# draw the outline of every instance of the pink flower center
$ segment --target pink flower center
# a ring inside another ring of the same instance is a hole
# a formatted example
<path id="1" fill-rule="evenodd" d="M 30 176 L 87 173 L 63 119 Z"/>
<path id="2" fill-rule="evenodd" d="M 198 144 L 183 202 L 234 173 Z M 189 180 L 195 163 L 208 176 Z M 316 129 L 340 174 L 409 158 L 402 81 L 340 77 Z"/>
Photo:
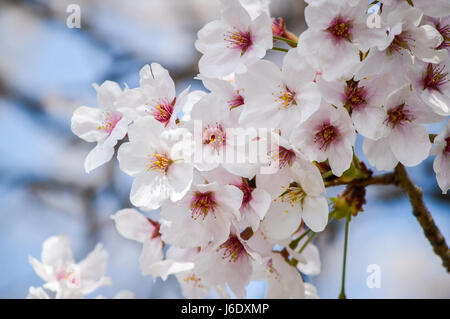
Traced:
<path id="1" fill-rule="evenodd" d="M 162 123 L 166 126 L 168 125 L 172 116 L 174 108 L 174 106 L 176 102 L 176 98 L 174 98 L 173 101 L 169 102 L 160 101 L 154 106 L 153 106 L 151 110 L 152 114 L 156 120 Z"/>
<path id="2" fill-rule="evenodd" d="M 281 85 L 277 85 L 281 90 L 278 92 L 271 93 L 274 97 L 274 102 L 281 105 L 278 109 L 278 110 L 285 109 L 289 108 L 292 105 L 297 105 L 295 98 L 296 97 L 296 93 L 292 91 L 288 88 L 286 87 L 283 89 L 281 89 Z"/>
<path id="3" fill-rule="evenodd" d="M 218 150 L 225 145 L 226 141 L 226 133 L 221 124 L 220 123 L 216 123 L 212 125 L 209 125 L 204 129 L 203 134 L 203 144 L 212 146 L 216 151 L 220 151 Z"/>
<path id="4" fill-rule="evenodd" d="M 450 25 L 447 25 L 441 26 L 439 22 L 436 26 L 436 28 L 438 31 L 443 37 L 443 42 L 435 49 L 443 49 L 450 48 Z"/>
<path id="5" fill-rule="evenodd" d="M 240 92 L 236 92 L 235 96 L 230 101 L 229 99 L 228 104 L 230 108 L 230 110 L 240 106 L 244 104 L 244 98 L 238 93 Z"/>
<path id="6" fill-rule="evenodd" d="M 169 168 L 169 166 L 174 162 L 165 154 L 154 153 L 153 155 L 149 155 L 149 163 L 145 165 L 147 167 L 147 171 L 148 171 L 152 170 L 166 175 Z"/>
<path id="7" fill-rule="evenodd" d="M 405 122 L 413 120 L 413 117 L 411 113 L 406 109 L 405 108 L 405 103 L 402 103 L 396 107 L 391 109 L 387 111 L 387 116 L 385 120 L 384 119 L 384 123 L 392 128 L 395 128 L 400 125 L 403 125 Z"/>
<path id="8" fill-rule="evenodd" d="M 218 247 L 216 251 L 220 251 L 222 254 L 222 259 L 228 260 L 228 262 L 236 262 L 240 257 L 245 255 L 246 253 L 245 248 L 237 237 L 233 235 L 230 235 L 229 239 Z"/>
<path id="9" fill-rule="evenodd" d="M 401 53 L 402 50 L 410 50 L 410 42 L 414 42 L 415 41 L 413 37 L 411 36 L 406 32 L 403 32 L 395 36 L 393 40 L 387 49 L 387 52 L 389 55 L 395 53 L 393 52 Z"/>
<path id="10" fill-rule="evenodd" d="M 154 229 L 150 237 L 150 239 L 152 239 L 156 237 L 161 236 L 160 230 L 161 224 L 158 222 L 151 219 L 147 217 L 147 219 L 149 222 L 154 228 Z"/>
<path id="11" fill-rule="evenodd" d="M 332 20 L 329 26 L 325 31 L 329 32 L 333 37 L 336 41 L 346 40 L 347 41 L 351 42 L 352 40 L 352 23 L 348 20 L 339 15 Z"/>
<path id="12" fill-rule="evenodd" d="M 195 192 L 193 197 L 191 201 L 190 207 L 192 216 L 192 218 L 196 219 L 200 217 L 204 220 L 209 213 L 215 213 L 216 203 L 214 199 L 214 194 L 211 192 L 207 192 L 203 193 L 199 192 Z"/>
<path id="13" fill-rule="evenodd" d="M 232 33 L 231 31 L 224 34 L 224 40 L 228 43 L 227 48 L 236 49 L 240 51 L 241 51 L 241 56 L 243 56 L 246 52 L 252 45 L 252 39 L 251 34 L 249 31 L 245 32 L 240 31 L 236 29 Z"/>
<path id="14" fill-rule="evenodd" d="M 364 86 L 358 87 L 359 81 L 349 80 L 346 87 L 344 97 L 344 104 L 348 109 L 350 112 L 354 109 L 358 109 L 362 107 L 362 106 L 367 103 L 365 99 L 367 94 L 366 90 Z"/>
<path id="15" fill-rule="evenodd" d="M 64 267 L 57 275 L 56 278 L 58 282 L 64 280 L 65 280 L 71 283 L 71 284 L 75 284 L 77 283 L 77 279 L 75 275 L 74 277 L 74 271 L 72 270 L 67 271 Z"/>
<path id="16" fill-rule="evenodd" d="M 103 113 L 103 120 L 102 124 L 98 127 L 98 129 L 104 131 L 109 135 L 110 135 L 116 126 L 118 122 L 122 119 L 121 115 L 117 113 L 105 112 L 107 113 Z"/>
<path id="17" fill-rule="evenodd" d="M 279 166 L 280 169 L 285 167 L 287 166 L 291 166 L 293 163 L 296 157 L 295 153 L 293 150 L 289 150 L 281 146 L 279 146 L 278 154 Z"/>
<path id="18" fill-rule="evenodd" d="M 445 65 L 442 66 L 429 63 L 427 66 L 427 68 L 422 80 L 423 82 L 423 88 L 426 89 L 430 89 L 440 91 L 440 87 L 450 81 L 447 77 L 449 73 L 445 71 Z"/>
<path id="19" fill-rule="evenodd" d="M 252 193 L 255 188 L 254 188 L 250 186 L 249 185 L 246 179 L 243 179 L 241 184 L 235 185 L 237 187 L 243 192 L 243 198 L 241 208 L 246 206 L 252 199 Z"/>
<path id="20" fill-rule="evenodd" d="M 444 149 L 444 153 L 449 154 L 450 154 L 450 136 L 445 139 L 446 143 L 446 147 Z"/>
<path id="21" fill-rule="evenodd" d="M 319 148 L 322 150 L 327 150 L 327 149 L 332 142 L 336 140 L 339 136 L 339 134 L 338 129 L 334 126 L 324 122 L 323 124 L 316 129 L 316 133 L 314 137 L 314 142 L 319 144 Z"/>

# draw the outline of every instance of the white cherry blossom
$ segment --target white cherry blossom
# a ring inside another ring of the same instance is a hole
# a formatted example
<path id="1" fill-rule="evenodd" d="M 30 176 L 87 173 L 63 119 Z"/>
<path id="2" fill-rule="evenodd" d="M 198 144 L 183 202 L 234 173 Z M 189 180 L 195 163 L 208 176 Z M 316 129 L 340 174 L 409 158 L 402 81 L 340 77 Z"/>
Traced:
<path id="1" fill-rule="evenodd" d="M 209 77 L 219 77 L 227 75 L 234 72 L 245 72 L 246 66 L 264 57 L 268 49 L 273 47 L 272 37 L 271 20 L 267 14 L 263 12 L 253 20 L 248 13 L 242 6 L 238 0 L 221 0 L 222 8 L 221 19 L 213 21 L 204 26 L 198 33 L 198 38 L 194 45 L 203 55 L 199 62 L 200 73 Z"/>
<path id="2" fill-rule="evenodd" d="M 204 184 L 193 185 L 192 187 L 183 199 L 175 203 L 167 202 L 162 208 L 161 216 L 166 222 L 161 225 L 162 240 L 168 243 L 182 248 L 205 247 L 211 242 L 211 245 L 216 247 L 225 241 L 229 234 L 232 223 L 234 218 L 240 219 L 240 214 L 239 210 L 242 204 L 243 194 L 241 190 L 235 186 L 229 185 L 222 186 L 215 182 Z"/>
<path id="3" fill-rule="evenodd" d="M 48 238 L 42 246 L 41 262 L 30 256 L 29 261 L 37 274 L 40 277 L 46 282 L 43 287 L 55 292 L 62 298 L 78 298 L 78 296 L 88 294 L 105 285 L 111 285 L 111 279 L 105 276 L 108 258 L 108 254 L 101 244 L 97 244 L 94 250 L 84 259 L 80 262 L 76 263 L 73 257 L 68 235 L 59 235 Z M 43 296 L 42 290 L 32 290 L 32 295 L 39 295 Z"/>
<path id="4" fill-rule="evenodd" d="M 353 147 L 356 137 L 355 129 L 348 113 L 345 108 L 341 107 L 336 108 L 325 102 L 322 102 L 321 106 L 317 112 L 295 129 L 290 139 L 291 143 L 297 147 L 312 161 L 322 162 L 328 159 L 329 164 L 334 175 L 339 176 L 350 167 L 353 155 Z"/>
<path id="5" fill-rule="evenodd" d="M 109 81 L 105 81 L 101 86 L 95 85 L 94 87 L 97 91 L 99 108 L 94 108 L 86 106 L 82 106 L 77 109 L 72 116 L 71 125 L 72 132 L 79 137 L 88 142 L 95 142 L 98 144 L 91 151 L 86 158 L 84 165 L 87 173 L 109 161 L 114 156 L 114 148 L 118 141 L 124 138 L 127 133 L 128 126 L 132 119 L 130 115 L 130 111 L 121 107 L 127 101 L 118 102 L 120 98 L 126 99 L 126 97 L 117 83 Z"/>
<path id="6" fill-rule="evenodd" d="M 137 120 L 130 126 L 128 134 L 129 142 L 125 143 L 119 148 L 118 157 L 121 169 L 129 175 L 134 177 L 130 198 L 132 204 L 146 210 L 151 210 L 159 208 L 165 200 L 178 201 L 188 192 L 193 176 L 193 169 L 191 161 L 192 143 L 192 135 L 184 128 L 169 129 L 165 130 L 162 124 L 151 117 L 147 116 Z"/>

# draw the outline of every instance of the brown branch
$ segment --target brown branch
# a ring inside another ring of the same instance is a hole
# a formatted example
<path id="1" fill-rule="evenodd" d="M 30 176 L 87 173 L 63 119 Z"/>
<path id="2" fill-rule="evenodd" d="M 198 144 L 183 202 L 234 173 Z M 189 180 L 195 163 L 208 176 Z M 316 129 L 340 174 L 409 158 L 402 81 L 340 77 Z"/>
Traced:
<path id="1" fill-rule="evenodd" d="M 387 174 L 361 179 L 355 179 L 350 181 L 346 180 L 336 179 L 324 182 L 326 188 L 327 187 L 331 187 L 335 186 L 352 184 L 361 186 L 376 185 L 386 185 L 395 184 L 395 182 L 396 178 L 394 173 L 389 173 Z"/>
<path id="2" fill-rule="evenodd" d="M 450 274 L 450 251 L 442 234 L 436 225 L 428 209 L 427 209 L 423 200 L 422 191 L 419 187 L 414 184 L 408 175 L 403 165 L 399 163 L 395 169 L 395 173 L 399 187 L 403 189 L 409 198 L 413 209 L 413 213 L 423 229 L 425 235 L 432 246 L 435 253 L 441 258 L 443 265 Z"/>
<path id="3" fill-rule="evenodd" d="M 395 172 L 373 177 L 350 180 L 343 180 L 339 178 L 324 182 L 325 187 L 329 187 L 352 184 L 361 186 L 376 185 L 396 185 L 403 189 L 410 201 L 413 209 L 413 213 L 423 230 L 426 237 L 432 246 L 435 253 L 441 258 L 442 262 L 448 273 L 450 273 L 450 251 L 443 236 L 433 219 L 423 200 L 422 191 L 419 187 L 415 185 L 408 175 L 403 165 L 399 163 L 395 169 Z"/>

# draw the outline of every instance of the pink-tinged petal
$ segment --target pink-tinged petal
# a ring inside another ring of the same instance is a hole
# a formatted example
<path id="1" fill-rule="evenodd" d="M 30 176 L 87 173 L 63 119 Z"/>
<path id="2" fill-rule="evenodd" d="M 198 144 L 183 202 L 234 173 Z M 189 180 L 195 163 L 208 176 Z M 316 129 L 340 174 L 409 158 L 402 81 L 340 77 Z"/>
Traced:
<path id="1" fill-rule="evenodd" d="M 363 144 L 363 150 L 366 157 L 371 165 L 376 167 L 377 170 L 384 170 L 388 171 L 394 169 L 398 162 L 389 145 L 389 138 L 382 138 L 378 140 L 371 140 L 365 137 Z"/>
<path id="2" fill-rule="evenodd" d="M 436 174 L 437 181 L 439 186 L 441 189 L 443 194 L 446 194 L 447 192 L 450 187 L 450 153 L 443 153 L 436 156 L 436 157 L 433 163 L 433 168 Z"/>
<path id="3" fill-rule="evenodd" d="M 101 127 L 103 119 L 103 112 L 101 109 L 88 107 L 86 106 L 82 106 L 77 108 L 73 114 L 71 121 L 71 129 L 73 133 L 84 140 L 88 142 L 96 142 L 104 139 L 108 134 L 98 128 Z"/>
<path id="4" fill-rule="evenodd" d="M 95 248 L 85 259 L 81 261 L 78 265 L 80 269 L 81 289 L 84 294 L 88 294 L 94 291 L 100 287 L 104 285 L 111 285 L 112 283 L 110 278 L 105 277 L 107 269 L 108 256 L 109 256 L 108 252 L 104 249 L 102 244 L 97 244 Z"/>
<path id="5" fill-rule="evenodd" d="M 147 239 L 152 237 L 155 228 L 144 215 L 140 214 L 137 210 L 133 209 L 122 209 L 115 214 L 110 217 L 114 220 L 117 231 L 125 238 L 135 240 L 139 242 L 144 243 Z"/>
<path id="6" fill-rule="evenodd" d="M 140 254 L 139 260 L 142 276 L 152 275 L 151 269 L 152 270 L 152 265 L 163 260 L 163 245 L 160 237 L 156 237 L 152 239 L 149 236 L 144 242 L 141 255 Z"/>
<path id="7" fill-rule="evenodd" d="M 292 207 L 290 203 L 285 202 L 281 202 L 278 198 L 277 201 L 272 203 L 272 206 L 269 211 L 266 215 L 261 225 L 262 230 L 266 236 L 270 238 L 275 240 L 279 240 L 284 239 L 289 237 L 297 230 L 300 225 L 301 220 L 300 207 L 296 206 Z"/>
<path id="8" fill-rule="evenodd" d="M 51 266 L 57 268 L 61 266 L 66 265 L 73 264 L 74 262 L 72 251 L 70 244 L 70 238 L 66 235 L 52 236 L 43 243 L 42 248 L 41 260 L 43 264 Z"/>
<path id="9" fill-rule="evenodd" d="M 267 212 L 272 202 L 271 196 L 265 191 L 262 189 L 258 188 L 254 189 L 251 195 L 252 199 L 249 203 L 249 204 L 261 221 L 263 219 Z M 257 227 L 252 230 L 256 231 Z"/>
<path id="10" fill-rule="evenodd" d="M 271 28 L 272 22 L 270 18 L 267 14 L 263 13 L 256 18 L 252 23 L 250 27 L 251 33 L 253 37 L 253 42 L 254 47 L 252 47 L 250 53 L 260 58 L 264 57 L 266 53 L 266 50 L 271 49 L 273 46 L 272 30 Z"/>
<path id="11" fill-rule="evenodd" d="M 168 182 L 172 190 L 169 198 L 173 201 L 177 201 L 184 197 L 188 191 L 192 183 L 193 177 L 193 168 L 191 164 L 185 163 L 179 162 L 181 163 L 175 163 L 170 166 L 167 174 Z"/>
<path id="12" fill-rule="evenodd" d="M 175 85 L 167 70 L 157 63 L 152 63 L 151 66 L 145 65 L 140 73 L 141 77 L 140 84 L 146 95 L 155 99 L 159 99 L 162 98 L 170 100 L 170 101 L 174 99 L 176 94 L 175 89 Z"/>
<path id="13" fill-rule="evenodd" d="M 351 164 L 353 156 L 353 150 L 351 145 L 340 144 L 336 145 L 331 145 L 328 152 L 328 158 L 330 166 L 334 175 L 337 176 L 341 176 L 345 170 L 349 168 Z"/>
<path id="14" fill-rule="evenodd" d="M 106 163 L 113 157 L 114 153 L 114 147 L 108 145 L 98 144 L 95 148 L 90 151 L 85 160 L 84 166 L 87 173 L 89 173 L 93 170 Z"/>
<path id="15" fill-rule="evenodd" d="M 221 205 L 225 209 L 230 212 L 234 214 L 239 218 L 240 217 L 239 210 L 241 206 L 243 197 L 243 192 L 238 188 L 231 185 L 227 185 L 220 189 L 216 194 L 216 199 L 217 203 Z"/>
<path id="16" fill-rule="evenodd" d="M 120 146 L 117 157 L 118 157 L 120 168 L 123 171 L 128 175 L 135 176 L 141 172 L 146 171 L 147 167 L 146 165 L 149 163 L 150 159 L 148 155 L 152 154 L 149 146 L 144 141 L 138 141 L 133 143 L 129 142 L 125 143 Z M 149 154 L 145 154 L 145 150 L 148 150 Z"/>
<path id="17" fill-rule="evenodd" d="M 97 95 L 98 105 L 103 109 L 108 110 L 112 110 L 116 107 L 114 105 L 118 98 L 122 93 L 120 86 L 115 82 L 109 81 L 105 81 L 102 85 L 98 86 L 99 85 L 94 85 L 95 90 L 96 89 L 98 96 Z"/>
<path id="18" fill-rule="evenodd" d="M 158 145 L 158 143 L 160 136 L 164 130 L 164 126 L 160 122 L 156 121 L 152 116 L 148 116 L 137 119 L 133 124 L 129 126 L 128 131 L 128 135 L 130 142 L 142 141 L 146 141 L 151 145 Z"/>
<path id="19" fill-rule="evenodd" d="M 303 201 L 302 206 L 302 211 L 301 215 L 304 222 L 312 231 L 317 232 L 323 231 L 328 222 L 328 212 L 329 214 L 328 204 L 326 198 L 322 196 L 306 196 Z"/>
<path id="20" fill-rule="evenodd" d="M 30 256 L 29 257 L 29 261 L 37 275 L 42 279 L 47 282 L 53 280 L 54 278 L 54 270 L 51 266 L 40 263 L 38 260 Z"/>
<path id="21" fill-rule="evenodd" d="M 406 166 L 416 166 L 429 156 L 432 145 L 427 132 L 424 126 L 411 124 L 412 125 L 404 124 L 393 131 L 389 138 L 390 147 L 392 152 L 399 161 Z"/>
<path id="22" fill-rule="evenodd" d="M 353 111 L 351 116 L 355 127 L 359 134 L 374 140 L 381 138 L 385 133 L 383 122 L 385 117 L 385 112 L 381 107 L 376 107 L 367 105 Z"/>
<path id="23" fill-rule="evenodd" d="M 222 17 L 225 22 L 230 26 L 234 27 L 242 31 L 247 30 L 251 22 L 250 16 L 247 12 L 242 6 L 239 0 L 221 0 L 222 13 Z"/>
<path id="24" fill-rule="evenodd" d="M 143 174 L 137 176 L 132 185 L 130 196 L 130 200 L 132 204 L 143 209 L 148 210 L 153 210 L 159 208 L 165 200 L 169 198 L 170 194 L 170 189 L 168 185 L 167 178 L 163 175 L 159 173 L 150 171 Z"/>
<path id="25" fill-rule="evenodd" d="M 295 162 L 291 169 L 293 179 L 300 185 L 307 195 L 315 196 L 319 196 L 325 193 L 325 189 L 322 177 L 319 171 L 316 166 L 312 165 L 307 165 L 310 163 L 303 165 L 299 162 Z"/>

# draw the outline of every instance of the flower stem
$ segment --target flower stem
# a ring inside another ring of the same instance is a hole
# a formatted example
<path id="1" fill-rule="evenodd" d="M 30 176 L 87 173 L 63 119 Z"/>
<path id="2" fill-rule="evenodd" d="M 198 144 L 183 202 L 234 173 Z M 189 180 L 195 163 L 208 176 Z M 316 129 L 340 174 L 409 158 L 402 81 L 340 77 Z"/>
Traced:
<path id="1" fill-rule="evenodd" d="M 290 51 L 287 49 L 277 47 L 273 47 L 272 50 L 286 52 Z"/>
<path id="2" fill-rule="evenodd" d="M 346 263 L 347 251 L 348 239 L 349 225 L 351 218 L 351 216 L 350 211 L 347 215 L 347 217 L 345 227 L 345 238 L 344 245 L 343 264 L 342 275 L 341 290 L 339 295 L 339 299 L 347 299 L 345 292 L 345 283 Z"/>
<path id="3" fill-rule="evenodd" d="M 318 233 L 313 233 L 302 246 L 298 252 L 298 254 L 301 254 L 306 247 L 309 243 L 315 236 Z"/>
<path id="4" fill-rule="evenodd" d="M 307 235 L 311 232 L 311 229 L 309 229 L 307 230 L 296 239 L 292 241 L 291 242 L 289 245 L 290 248 L 293 249 L 297 248 L 299 242 Z"/>
<path id="5" fill-rule="evenodd" d="M 282 37 L 277 36 L 273 36 L 274 41 L 275 40 L 278 40 L 286 42 L 288 44 L 294 46 L 292 47 L 297 47 L 298 42 Z"/>

